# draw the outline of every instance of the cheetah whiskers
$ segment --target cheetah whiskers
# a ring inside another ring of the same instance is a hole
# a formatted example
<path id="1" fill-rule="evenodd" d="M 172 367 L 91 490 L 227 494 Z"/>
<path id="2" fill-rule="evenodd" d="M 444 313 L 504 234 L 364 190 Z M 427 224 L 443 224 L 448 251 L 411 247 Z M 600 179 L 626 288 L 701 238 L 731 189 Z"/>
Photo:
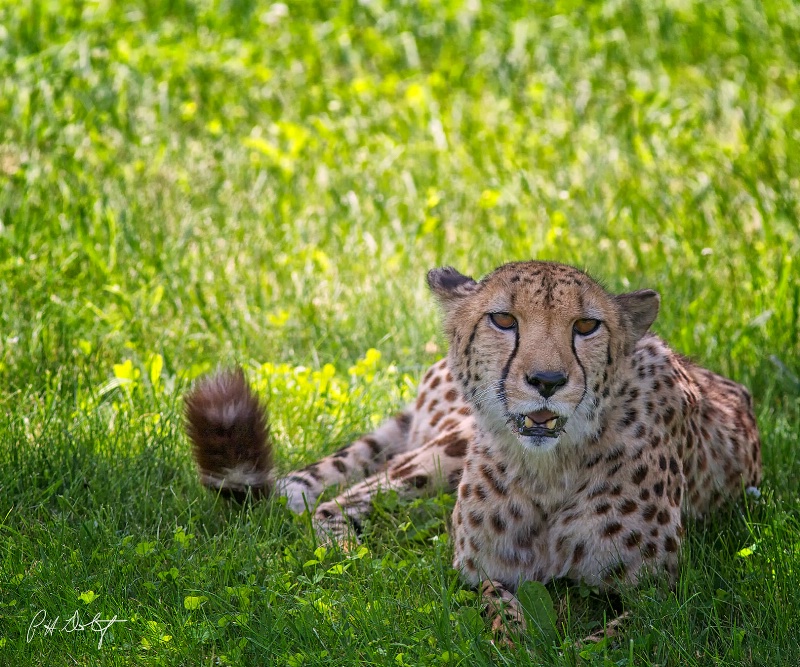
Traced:
<path id="1" fill-rule="evenodd" d="M 501 380 L 495 380 L 478 387 L 472 391 L 471 399 L 476 408 L 480 408 L 489 407 L 494 404 L 504 404 L 506 399 L 506 393 Z"/>

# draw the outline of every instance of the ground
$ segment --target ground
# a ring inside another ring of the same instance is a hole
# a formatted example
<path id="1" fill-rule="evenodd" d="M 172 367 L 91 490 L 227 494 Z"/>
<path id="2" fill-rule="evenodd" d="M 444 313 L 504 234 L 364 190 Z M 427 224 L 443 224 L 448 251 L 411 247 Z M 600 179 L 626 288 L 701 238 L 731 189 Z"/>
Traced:
<path id="1" fill-rule="evenodd" d="M 799 664 L 800 570 L 797 429 L 800 422 L 798 346 L 800 169 L 798 86 L 800 10 L 794 2 L 544 2 L 344 3 L 168 2 L 0 2 L 0 435 L 0 662 L 19 664 L 537 664 Z M 478 615 L 478 601 L 450 569 L 449 496 L 418 502 L 400 514 L 390 493 L 365 531 L 363 549 L 347 554 L 317 549 L 308 523 L 273 503 L 240 511 L 215 502 L 198 485 L 180 422 L 181 396 L 193 378 L 221 363 L 240 362 L 269 402 L 278 470 L 289 471 L 335 450 L 410 399 L 423 370 L 445 352 L 439 315 L 424 283 L 427 269 L 448 264 L 477 276 L 506 261 L 535 258 L 568 262 L 603 277 L 612 292 L 657 288 L 664 299 L 654 330 L 680 352 L 751 388 L 764 446 L 763 500 L 707 524 L 689 525 L 677 589 L 645 588 L 621 603 L 633 614 L 620 640 L 577 650 L 572 642 L 599 627 L 615 607 L 589 589 L 556 585 L 528 596 L 539 612 L 552 600 L 557 625 L 509 651 L 492 645 Z M 98 649 L 97 632 L 27 631 L 40 609 L 53 618 L 119 618 Z"/>

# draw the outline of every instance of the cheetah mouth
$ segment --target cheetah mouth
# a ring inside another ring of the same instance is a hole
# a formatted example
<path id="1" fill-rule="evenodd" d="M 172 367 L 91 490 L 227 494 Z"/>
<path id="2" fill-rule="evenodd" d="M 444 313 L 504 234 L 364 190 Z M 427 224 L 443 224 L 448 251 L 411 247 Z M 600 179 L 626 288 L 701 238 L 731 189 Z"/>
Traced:
<path id="1" fill-rule="evenodd" d="M 520 435 L 526 436 L 543 437 L 558 437 L 563 429 L 567 419 L 549 410 L 537 410 L 530 413 L 515 415 L 513 419 L 516 429 Z"/>

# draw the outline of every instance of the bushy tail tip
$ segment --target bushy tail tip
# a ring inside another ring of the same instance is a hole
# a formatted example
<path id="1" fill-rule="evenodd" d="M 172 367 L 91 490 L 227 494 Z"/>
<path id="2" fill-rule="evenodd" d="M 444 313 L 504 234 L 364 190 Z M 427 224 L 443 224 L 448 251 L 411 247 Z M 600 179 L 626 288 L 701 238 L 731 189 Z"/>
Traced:
<path id="1" fill-rule="evenodd" d="M 241 368 L 218 371 L 199 379 L 185 397 L 185 430 L 190 440 L 201 483 L 221 495 L 242 502 L 249 493 L 255 498 L 269 495 L 273 486 L 272 469 L 272 453 L 265 408 L 249 386 Z"/>

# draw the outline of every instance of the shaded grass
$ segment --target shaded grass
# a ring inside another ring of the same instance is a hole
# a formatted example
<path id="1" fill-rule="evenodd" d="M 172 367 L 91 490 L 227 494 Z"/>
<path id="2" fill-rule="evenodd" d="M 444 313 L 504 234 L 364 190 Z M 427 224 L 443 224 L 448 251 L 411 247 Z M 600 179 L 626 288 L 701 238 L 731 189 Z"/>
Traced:
<path id="1" fill-rule="evenodd" d="M 0 532 L 0 660 L 17 664 L 796 664 L 800 559 L 796 437 L 800 416 L 798 233 L 800 12 L 794 2 L 602 2 L 291 3 L 286 7 L 254 2 L 0 2 Z M 556 647 L 535 633 L 515 652 L 493 647 L 477 614 L 477 601 L 448 567 L 447 497 L 402 506 L 386 496 L 368 527 L 365 556 L 326 553 L 320 561 L 308 522 L 273 502 L 239 511 L 200 492 L 180 429 L 180 396 L 191 378 L 219 363 L 243 362 L 269 400 L 281 471 L 328 453 L 408 400 L 419 372 L 444 352 L 437 314 L 423 284 L 426 269 L 446 263 L 479 276 L 502 262 L 532 257 L 555 259 L 590 269 L 614 290 L 654 286 L 664 298 L 656 329 L 680 351 L 748 385 L 755 396 L 764 444 L 765 481 L 762 501 L 690 529 L 677 591 L 645 586 L 622 597 L 633 620 L 618 641 L 578 650 L 571 642 L 596 629 L 613 606 L 591 590 L 559 584 L 550 587 L 559 617 Z M 51 615 L 120 616 L 99 650 L 92 632 L 25 635 L 39 608 Z M 319 371 L 331 362 L 335 388 L 321 389 Z M 368 363 L 370 347 L 383 356 Z"/>

